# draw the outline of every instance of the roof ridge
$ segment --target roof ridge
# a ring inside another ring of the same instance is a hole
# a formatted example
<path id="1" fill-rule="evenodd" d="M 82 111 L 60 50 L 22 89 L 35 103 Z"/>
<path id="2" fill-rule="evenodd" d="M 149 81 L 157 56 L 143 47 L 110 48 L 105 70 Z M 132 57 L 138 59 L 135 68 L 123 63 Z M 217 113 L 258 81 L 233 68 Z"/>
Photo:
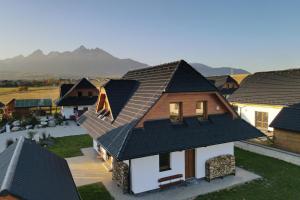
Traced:
<path id="1" fill-rule="evenodd" d="M 147 67 L 138 69 L 130 70 L 124 75 L 124 76 L 130 72 L 136 72 L 150 69 L 154 68 L 159 67 L 170 65 L 178 63 L 179 64 L 182 60 L 183 62 L 182 58 L 181 60 L 174 61 L 172 62 L 164 63 L 160 64 Z"/>
<path id="2" fill-rule="evenodd" d="M 12 180 L 14 176 L 16 167 L 19 160 L 19 157 L 25 140 L 23 136 L 18 140 L 18 141 L 11 159 L 6 172 L 5 176 L 3 180 L 3 182 L 1 186 L 0 191 L 8 190 L 10 188 L 12 181 Z"/>
<path id="3" fill-rule="evenodd" d="M 249 75 L 261 74 L 266 73 L 273 73 L 280 72 L 278 73 L 283 72 L 298 71 L 300 71 L 300 68 L 291 68 L 287 69 L 277 70 L 263 71 L 256 72 L 252 74 Z"/>

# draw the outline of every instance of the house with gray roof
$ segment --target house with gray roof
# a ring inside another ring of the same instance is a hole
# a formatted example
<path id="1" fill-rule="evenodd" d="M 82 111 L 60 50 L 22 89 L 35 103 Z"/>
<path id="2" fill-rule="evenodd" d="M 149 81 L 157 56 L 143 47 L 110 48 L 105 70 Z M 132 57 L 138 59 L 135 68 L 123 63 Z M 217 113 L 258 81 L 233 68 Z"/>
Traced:
<path id="1" fill-rule="evenodd" d="M 215 76 L 207 77 L 207 79 L 213 83 L 219 90 L 222 95 L 226 98 L 227 98 L 231 95 L 237 90 L 239 86 L 238 82 L 229 75 L 224 75 L 220 76 Z"/>
<path id="2" fill-rule="evenodd" d="M 219 169 L 218 176 L 234 175 L 235 171 L 234 146 L 233 142 L 263 136 L 261 132 L 239 117 L 216 87 L 185 61 L 181 60 L 175 62 L 129 71 L 120 80 L 110 80 L 100 88 L 99 98 L 96 104 L 80 117 L 79 122 L 93 138 L 95 149 L 111 169 L 112 173 L 112 178 L 123 191 L 136 194 L 152 190 L 162 189 L 191 180 L 205 178 L 210 180 L 211 174 L 215 174 L 214 169 Z M 218 166 L 212 167 L 212 160 L 218 160 Z"/>
<path id="3" fill-rule="evenodd" d="M 274 145 L 282 149 L 297 153 L 300 153 L 300 102 L 299 104 L 295 104 L 288 107 L 284 107 L 275 118 L 271 123 L 270 126 L 274 128 Z"/>
<path id="4" fill-rule="evenodd" d="M 281 111 L 284 108 L 300 103 L 300 69 L 291 69 L 289 70 L 274 71 L 262 72 L 258 72 L 248 76 L 244 79 L 238 90 L 235 91 L 228 99 L 242 118 L 254 126 L 263 131 L 268 135 L 272 137 L 274 128 L 269 125 L 276 117 Z"/>
<path id="5" fill-rule="evenodd" d="M 60 95 L 58 99 L 55 101 L 56 105 L 60 107 L 61 113 L 66 119 L 75 118 L 76 118 L 82 115 L 88 108 L 90 106 L 96 103 L 98 96 L 98 90 L 90 81 L 85 78 L 82 78 L 82 79 L 78 81 L 74 84 L 62 84 L 60 87 Z"/>
<path id="6" fill-rule="evenodd" d="M 22 199 L 31 200 L 53 200 L 57 199 L 70 200 L 79 200 L 81 199 L 74 182 L 66 160 L 61 158 L 37 144 L 33 141 L 22 138 L 10 146 L 0 154 L 0 200 L 24 200 Z"/>

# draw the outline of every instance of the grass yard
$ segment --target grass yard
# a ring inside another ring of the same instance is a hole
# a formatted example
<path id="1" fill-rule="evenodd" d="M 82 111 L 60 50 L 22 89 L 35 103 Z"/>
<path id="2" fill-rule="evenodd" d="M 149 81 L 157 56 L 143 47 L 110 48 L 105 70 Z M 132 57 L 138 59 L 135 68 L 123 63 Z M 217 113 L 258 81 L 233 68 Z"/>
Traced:
<path id="1" fill-rule="evenodd" d="M 79 187 L 78 186 L 78 190 L 82 198 L 82 200 L 98 200 L 96 199 L 103 200 L 111 200 L 113 199 L 102 183 L 96 183 L 94 184 L 87 185 Z"/>
<path id="2" fill-rule="evenodd" d="M 14 98 L 19 99 L 26 99 L 45 98 L 50 98 L 53 100 L 57 99 L 59 96 L 59 87 L 54 87 L 50 86 L 48 87 L 29 87 L 27 91 L 18 91 L 19 88 L 17 87 L 6 88 L 0 87 L 0 102 L 7 103 L 12 99 Z"/>
<path id="3" fill-rule="evenodd" d="M 265 200 L 269 199 L 278 200 L 284 200 L 286 199 L 291 200 L 295 200 L 300 199 L 300 167 L 295 165 L 290 164 L 279 160 L 256 154 L 239 149 L 235 149 L 237 165 L 243 168 L 261 175 L 264 179 L 252 182 L 226 190 L 198 197 L 197 200 Z"/>
<path id="4" fill-rule="evenodd" d="M 80 150 L 82 148 L 91 147 L 92 145 L 92 138 L 88 135 L 79 135 L 75 136 L 69 136 L 57 138 L 54 138 L 55 143 L 54 144 L 54 145 L 48 148 L 49 150 L 62 157 L 66 158 L 70 157 L 81 156 L 82 154 Z"/>

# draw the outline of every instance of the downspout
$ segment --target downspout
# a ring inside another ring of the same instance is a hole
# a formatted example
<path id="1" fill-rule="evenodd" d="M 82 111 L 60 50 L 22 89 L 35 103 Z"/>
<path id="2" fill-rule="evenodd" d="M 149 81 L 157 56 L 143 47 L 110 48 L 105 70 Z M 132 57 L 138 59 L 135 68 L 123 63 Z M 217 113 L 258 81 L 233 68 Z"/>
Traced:
<path id="1" fill-rule="evenodd" d="M 128 169 L 129 167 L 128 172 L 128 192 L 129 194 L 133 194 L 132 190 L 131 189 L 131 159 L 129 159 L 129 164 Z"/>

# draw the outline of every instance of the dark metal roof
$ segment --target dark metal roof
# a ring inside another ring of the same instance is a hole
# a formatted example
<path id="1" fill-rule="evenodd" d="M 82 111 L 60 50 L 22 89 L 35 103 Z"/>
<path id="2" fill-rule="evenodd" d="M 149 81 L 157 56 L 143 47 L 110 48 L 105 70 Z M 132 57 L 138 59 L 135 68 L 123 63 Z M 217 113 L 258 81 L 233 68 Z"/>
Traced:
<path id="1" fill-rule="evenodd" d="M 249 76 L 244 79 L 239 89 L 234 92 L 234 94 L 229 97 L 229 101 L 233 102 L 244 103 L 259 104 L 280 105 L 284 106 L 287 105 L 291 105 L 300 102 L 300 69 L 295 69 L 291 70 L 276 71 L 264 72 L 259 72 Z"/>
<path id="2" fill-rule="evenodd" d="M 62 199 L 66 199 L 79 200 L 80 198 L 67 163 L 64 159 L 59 157 L 32 141 L 21 138 L 18 142 L 8 147 L 5 151 L 0 154 L 0 196 L 9 194 L 22 199 L 39 200 L 43 199 L 44 200 Z"/>
<path id="3" fill-rule="evenodd" d="M 52 100 L 50 99 L 15 99 L 15 108 L 23 108 L 40 107 L 48 107 L 52 106 Z"/>
<path id="4" fill-rule="evenodd" d="M 294 105 L 290 107 L 286 107 L 282 109 L 272 122 L 271 121 L 270 127 L 272 127 L 280 129 L 288 130 L 300 133 L 300 108 L 299 104 L 296 105 L 298 106 Z"/>
<path id="5" fill-rule="evenodd" d="M 104 86 L 107 97 L 108 98 L 112 113 L 114 119 L 115 119 L 122 109 L 134 92 L 138 85 L 138 82 L 134 80 L 125 80 L 119 79 L 121 80 L 111 80 L 107 82 Z"/>
<path id="6" fill-rule="evenodd" d="M 56 105 L 59 106 L 77 106 L 90 105 L 94 105 L 96 102 L 98 97 L 96 96 L 80 96 L 82 97 L 74 96 L 70 96 L 63 98 L 56 102 Z"/>
<path id="7" fill-rule="evenodd" d="M 78 97 L 70 97 L 69 95 L 73 90 L 78 89 L 97 89 L 92 83 L 85 78 L 83 78 L 74 84 L 62 84 L 60 90 L 60 98 L 55 102 L 57 106 L 69 106 L 88 105 L 93 105 L 97 100 L 97 96 L 89 97 L 88 99 L 86 96 Z"/>
<path id="8" fill-rule="evenodd" d="M 122 142 L 122 139 L 114 141 L 115 138 L 119 139 L 125 137 L 123 132 L 117 137 L 115 136 L 121 133 L 117 130 L 114 130 L 102 136 L 98 139 L 99 143 L 109 152 L 117 158 L 117 159 L 122 160 L 132 159 L 146 156 L 155 155 L 162 152 L 172 152 L 224 143 L 237 141 L 264 136 L 260 131 L 243 120 L 239 118 L 233 120 L 231 115 L 227 114 L 221 114 L 217 115 L 209 115 L 209 121 L 199 122 L 196 117 L 185 118 L 183 124 L 177 125 L 172 124 L 169 119 L 165 119 L 149 121 L 145 121 L 144 128 L 137 128 L 129 133 L 125 142 Z"/>
<path id="9" fill-rule="evenodd" d="M 218 88 L 221 93 L 221 94 L 225 95 L 232 94 L 238 89 L 236 88 L 223 88 L 226 83 L 233 83 L 237 85 L 239 85 L 235 79 L 234 79 L 229 75 L 225 75 L 221 76 L 217 76 L 205 77 Z"/>

